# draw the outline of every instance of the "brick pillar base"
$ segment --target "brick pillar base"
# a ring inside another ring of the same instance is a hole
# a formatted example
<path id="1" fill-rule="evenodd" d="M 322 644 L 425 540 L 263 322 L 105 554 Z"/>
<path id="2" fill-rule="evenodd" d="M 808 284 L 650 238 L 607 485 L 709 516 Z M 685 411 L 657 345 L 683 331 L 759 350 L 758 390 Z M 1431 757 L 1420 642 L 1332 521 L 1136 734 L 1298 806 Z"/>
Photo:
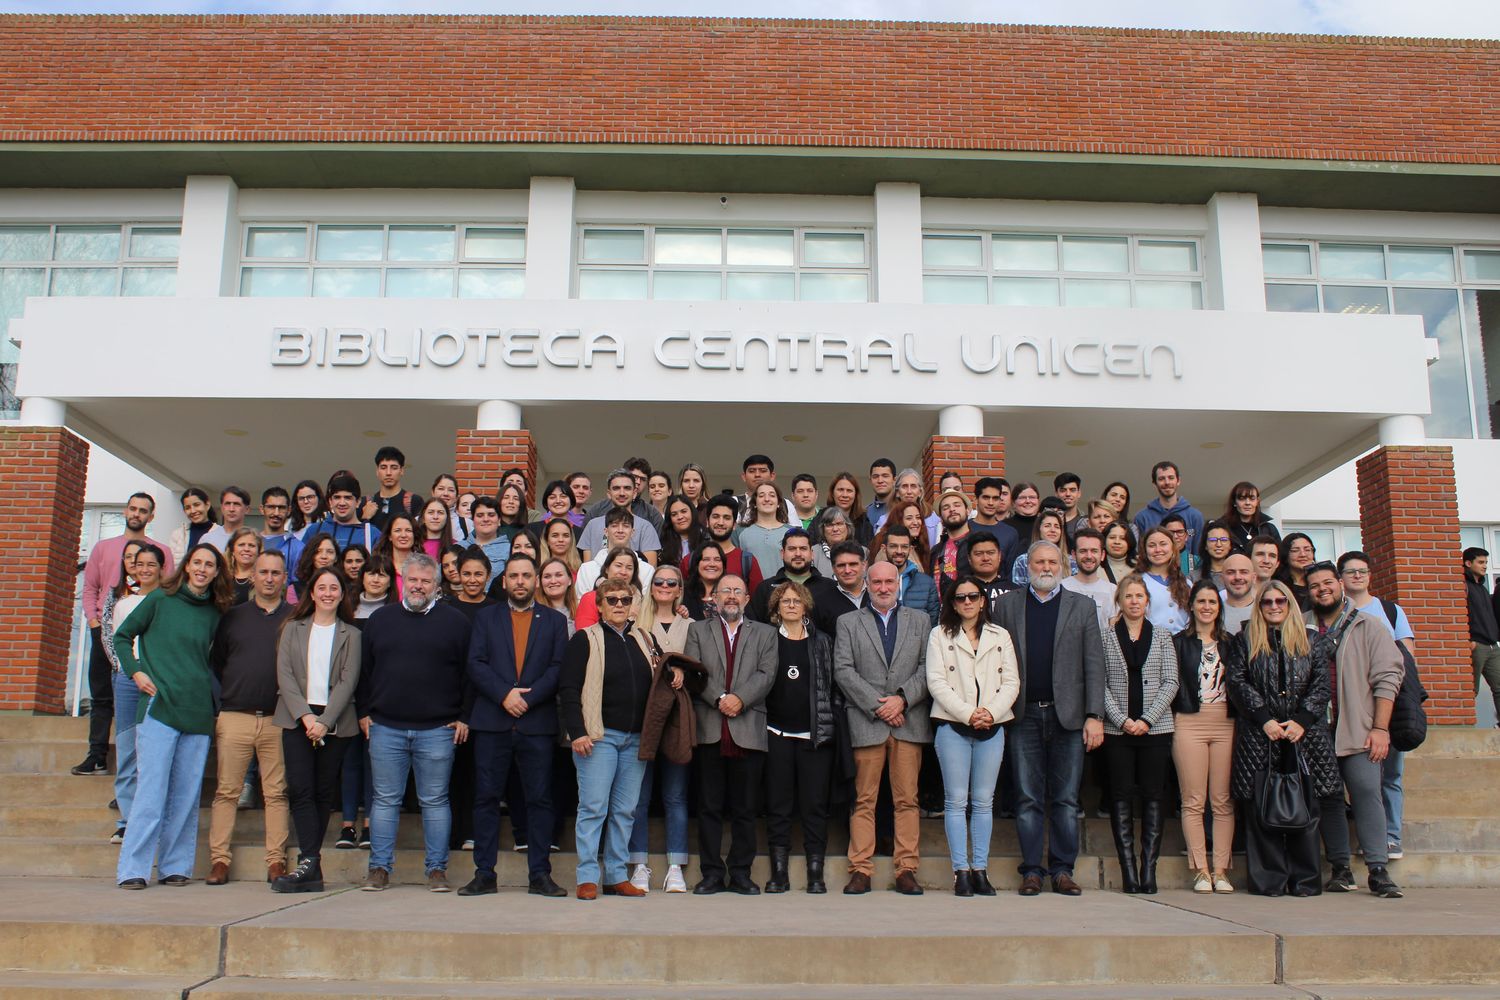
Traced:
<path id="1" fill-rule="evenodd" d="M 535 509 L 536 481 L 538 462 L 536 445 L 529 430 L 482 430 L 460 429 L 456 436 L 454 472 L 460 491 L 470 491 L 480 495 L 496 495 L 500 478 L 505 469 L 519 468 L 525 471 L 529 488 L 527 503 L 529 509 Z"/>
<path id="2" fill-rule="evenodd" d="M 1373 561 L 1372 593 L 1397 601 L 1406 612 L 1418 641 L 1417 659 L 1430 700 L 1425 706 L 1431 724 L 1472 725 L 1475 720 L 1472 670 L 1467 640 L 1467 620 L 1452 451 L 1445 446 L 1384 446 L 1358 460 L 1357 473 L 1363 546 Z"/>
<path id="3" fill-rule="evenodd" d="M 67 711 L 67 680 L 89 444 L 63 427 L 0 426 L 0 560 L 7 568 L 0 576 L 0 680 L 0 711 L 26 711 L 58 715 Z"/>
<path id="4" fill-rule="evenodd" d="M 937 496 L 940 477 L 951 471 L 962 478 L 965 492 L 973 499 L 975 480 L 987 476 L 1003 477 L 1005 469 L 1005 453 L 1004 438 L 996 436 L 946 436 L 936 435 L 930 438 L 921 455 L 921 470 L 928 497 L 934 500 Z"/>

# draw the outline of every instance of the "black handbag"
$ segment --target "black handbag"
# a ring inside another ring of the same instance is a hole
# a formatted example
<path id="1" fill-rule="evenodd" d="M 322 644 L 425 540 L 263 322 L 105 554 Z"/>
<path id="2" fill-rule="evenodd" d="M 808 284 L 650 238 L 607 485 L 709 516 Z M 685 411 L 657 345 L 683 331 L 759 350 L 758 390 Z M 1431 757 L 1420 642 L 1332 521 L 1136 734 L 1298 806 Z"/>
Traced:
<path id="1" fill-rule="evenodd" d="M 1291 769 L 1285 766 L 1286 751 L 1283 750 L 1282 767 L 1271 763 L 1256 776 L 1256 800 L 1259 807 L 1258 818 L 1261 825 L 1269 829 L 1287 832 L 1301 832 L 1311 827 L 1317 820 L 1310 803 L 1310 776 L 1296 744 L 1290 744 Z"/>

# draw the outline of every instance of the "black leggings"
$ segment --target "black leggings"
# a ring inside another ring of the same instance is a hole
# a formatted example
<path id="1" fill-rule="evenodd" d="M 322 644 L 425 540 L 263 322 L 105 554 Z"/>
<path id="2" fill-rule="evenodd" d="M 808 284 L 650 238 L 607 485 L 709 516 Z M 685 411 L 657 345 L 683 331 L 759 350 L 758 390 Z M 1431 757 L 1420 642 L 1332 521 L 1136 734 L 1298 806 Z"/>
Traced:
<path id="1" fill-rule="evenodd" d="M 1171 734 L 1136 736 L 1105 734 L 1103 748 L 1106 760 L 1111 800 L 1119 802 L 1133 801 L 1137 795 L 1144 801 L 1165 802 L 1168 774 L 1171 764 Z"/>
<path id="2" fill-rule="evenodd" d="M 793 815 L 801 817 L 804 851 L 806 855 L 823 856 L 826 852 L 826 835 L 835 749 L 831 743 L 814 749 L 809 740 L 790 738 L 768 732 L 768 750 L 765 769 L 768 843 L 770 847 L 789 848 Z"/>
<path id="3" fill-rule="evenodd" d="M 307 737 L 305 730 L 300 725 L 294 729 L 283 730 L 282 742 L 288 803 L 300 853 L 303 858 L 320 858 L 321 848 L 330 816 L 340 800 L 340 774 L 350 739 L 325 735 L 322 747 L 315 747 Z"/>

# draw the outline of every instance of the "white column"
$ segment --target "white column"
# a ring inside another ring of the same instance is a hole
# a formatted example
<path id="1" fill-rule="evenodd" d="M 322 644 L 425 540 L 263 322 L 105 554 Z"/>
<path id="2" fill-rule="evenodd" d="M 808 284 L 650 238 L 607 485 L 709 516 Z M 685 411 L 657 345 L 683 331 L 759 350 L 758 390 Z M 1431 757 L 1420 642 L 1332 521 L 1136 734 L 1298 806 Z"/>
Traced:
<path id="1" fill-rule="evenodd" d="M 479 403 L 475 429 L 503 431 L 522 429 L 522 410 L 518 404 L 503 400 L 490 400 Z"/>
<path id="2" fill-rule="evenodd" d="M 1379 445 L 1384 446 L 1410 446 L 1426 444 L 1425 423 L 1421 416 L 1411 415 L 1397 415 L 1381 418 L 1379 425 Z"/>
<path id="3" fill-rule="evenodd" d="M 215 297 L 236 294 L 240 231 L 237 203 L 238 187 L 232 178 L 221 176 L 189 176 L 186 182 L 184 198 L 176 294 L 180 296 Z"/>
<path id="4" fill-rule="evenodd" d="M 1257 196 L 1252 193 L 1218 192 L 1208 202 L 1208 228 L 1204 248 L 1205 308 L 1239 312 L 1265 312 L 1264 271 L 1261 247 L 1261 234 Z"/>
<path id="5" fill-rule="evenodd" d="M 530 185 L 527 230 L 527 249 L 525 298 L 559 300 L 569 298 L 573 265 L 575 185 L 572 177 L 532 177 Z"/>
<path id="6" fill-rule="evenodd" d="M 919 304 L 923 301 L 922 286 L 922 245 L 921 188 L 917 183 L 886 182 L 875 185 L 875 245 L 876 299 L 881 302 L 913 303 Z"/>
<path id="7" fill-rule="evenodd" d="M 956 405 L 943 408 L 939 413 L 938 428 L 938 436 L 980 437 L 985 435 L 983 411 L 978 407 L 970 405 Z"/>
<path id="8" fill-rule="evenodd" d="M 65 426 L 67 407 L 63 402 L 52 398 L 36 396 L 22 399 L 19 422 L 22 426 L 33 426 L 60 427 Z"/>

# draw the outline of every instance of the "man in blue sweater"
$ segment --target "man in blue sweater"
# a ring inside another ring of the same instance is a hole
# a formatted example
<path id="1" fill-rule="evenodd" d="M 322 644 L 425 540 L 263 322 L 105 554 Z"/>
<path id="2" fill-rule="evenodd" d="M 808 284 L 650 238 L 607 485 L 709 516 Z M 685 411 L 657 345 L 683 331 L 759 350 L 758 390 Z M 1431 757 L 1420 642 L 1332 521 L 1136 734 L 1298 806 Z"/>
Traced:
<path id="1" fill-rule="evenodd" d="M 1170 514 L 1176 514 L 1181 517 L 1188 531 L 1186 550 L 1192 552 L 1197 550 L 1205 522 L 1204 516 L 1179 494 L 1180 484 L 1180 473 L 1174 462 L 1162 460 L 1154 466 L 1151 474 L 1158 496 L 1136 514 L 1133 520 L 1138 538 L 1143 538 L 1147 532 L 1158 525 Z"/>

